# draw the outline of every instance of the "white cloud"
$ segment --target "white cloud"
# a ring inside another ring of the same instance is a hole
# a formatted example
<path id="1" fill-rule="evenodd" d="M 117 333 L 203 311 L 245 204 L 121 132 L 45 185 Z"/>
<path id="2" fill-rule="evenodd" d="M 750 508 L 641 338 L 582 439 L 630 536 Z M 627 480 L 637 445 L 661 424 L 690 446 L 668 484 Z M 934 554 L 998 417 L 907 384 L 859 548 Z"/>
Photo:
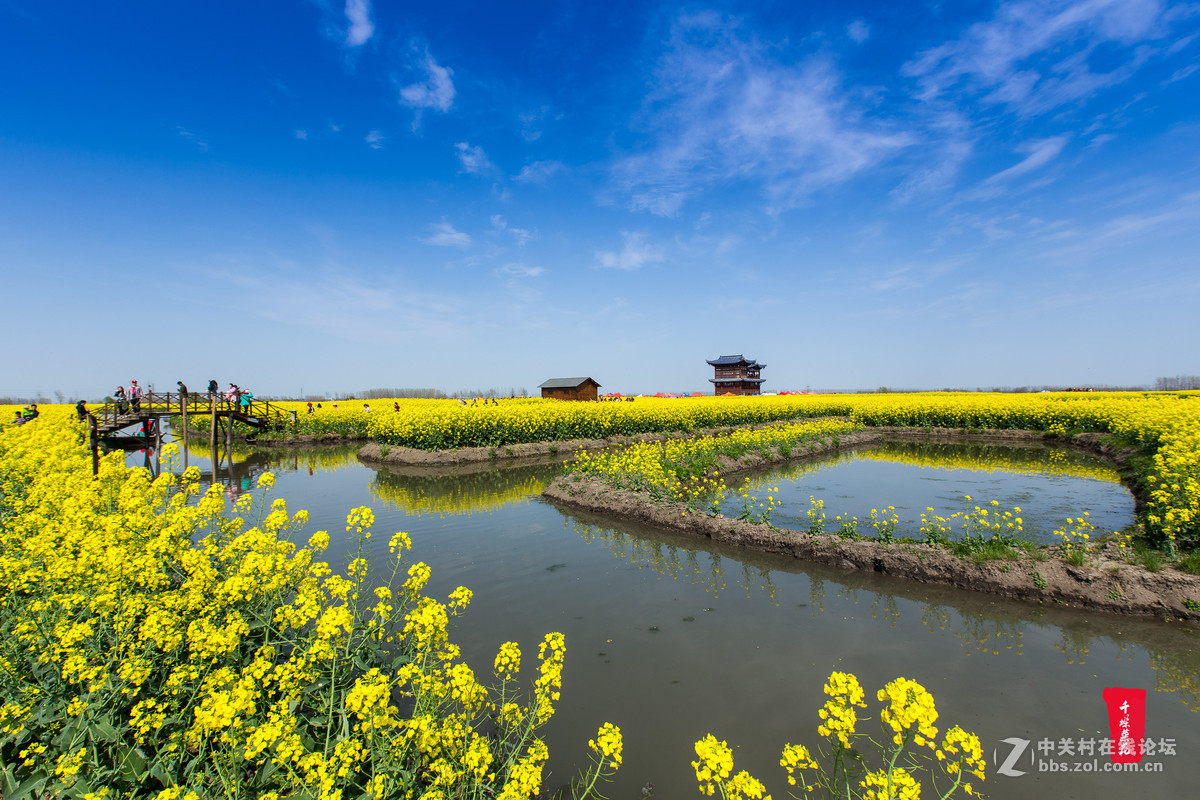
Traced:
<path id="1" fill-rule="evenodd" d="M 861 20 L 855 20 L 847 26 L 847 34 L 855 43 L 861 43 L 867 40 L 870 35 L 870 29 L 868 25 Z"/>
<path id="2" fill-rule="evenodd" d="M 1193 64 L 1181 68 L 1175 71 L 1167 81 L 1167 83 L 1173 83 L 1184 79 L 1190 76 L 1198 69 L 1200 69 L 1197 65 Z"/>
<path id="3" fill-rule="evenodd" d="M 523 263 L 509 263 L 495 271 L 495 275 L 504 275 L 525 278 L 539 277 L 545 273 L 544 268 L 531 266 Z"/>
<path id="4" fill-rule="evenodd" d="M 177 132 L 181 137 L 195 145 L 199 152 L 206 153 L 209 149 L 209 144 L 191 131 L 181 126 L 177 126 Z"/>
<path id="5" fill-rule="evenodd" d="M 499 233 L 506 233 L 514 238 L 516 245 L 520 247 L 524 246 L 535 236 L 535 232 L 520 228 L 510 227 L 505 218 L 501 215 L 493 215 L 490 219 L 494 230 Z"/>
<path id="6" fill-rule="evenodd" d="M 373 149 L 377 150 L 382 149 L 384 140 L 387 138 L 380 130 L 372 130 L 364 137 L 364 141 Z"/>
<path id="7" fill-rule="evenodd" d="M 545 183 L 556 174 L 565 168 L 561 162 L 553 160 L 546 160 L 533 162 L 524 166 L 515 178 L 516 181 L 524 183 Z"/>
<path id="8" fill-rule="evenodd" d="M 1005 186 L 1015 179 L 1044 168 L 1058 157 L 1070 138 L 1068 134 L 1024 143 L 1019 149 L 1022 152 L 1029 152 L 1028 156 L 1015 165 L 992 175 L 981 183 L 978 188 L 968 194 L 973 199 L 980 199 L 995 196 L 1005 191 Z"/>
<path id="9" fill-rule="evenodd" d="M 345 7 L 345 14 L 349 24 L 346 34 L 345 43 L 352 47 L 360 46 L 370 39 L 374 32 L 374 24 L 371 19 L 371 9 L 370 0 L 347 0 Z"/>
<path id="10" fill-rule="evenodd" d="M 425 72 L 426 80 L 400 87 L 399 94 L 401 104 L 414 109 L 418 112 L 413 124 L 414 131 L 419 127 L 421 113 L 428 108 L 444 113 L 451 109 L 456 92 L 452 79 L 453 71 L 438 64 L 426 49 L 419 60 L 418 68 Z"/>
<path id="11" fill-rule="evenodd" d="M 301 129 L 296 129 L 295 132 L 295 138 L 299 140 L 307 140 L 309 135 L 307 130 Z"/>
<path id="12" fill-rule="evenodd" d="M 923 52 L 903 67 L 903 74 L 917 79 L 922 99 L 928 100 L 959 92 L 977 96 L 985 103 L 1005 105 L 1022 114 L 1040 113 L 1091 96 L 1101 89 L 1126 81 L 1151 55 L 1141 44 L 1163 37 L 1167 32 L 1160 0 L 1071 0 L 1055 2 L 1024 1 L 1001 4 L 992 19 L 972 25 L 960 38 Z M 1118 54 L 1123 62 L 1106 72 L 1093 72 L 1088 58 L 1103 45 L 1109 58 Z"/>
<path id="13" fill-rule="evenodd" d="M 472 146 L 465 142 L 455 143 L 458 157 L 462 166 L 462 172 L 470 174 L 479 174 L 492 171 L 496 168 L 490 161 L 480 146 Z"/>
<path id="14" fill-rule="evenodd" d="M 667 216 L 676 215 L 684 203 L 710 188 L 745 181 L 758 184 L 775 209 L 795 205 L 819 189 L 843 183 L 913 143 L 909 135 L 867 118 L 865 111 L 873 101 L 846 88 L 829 58 L 817 55 L 796 63 L 783 63 L 775 59 L 775 48 L 741 32 L 737 23 L 710 12 L 677 18 L 668 48 L 659 61 L 643 121 L 648 140 L 641 153 L 624 158 L 613 169 L 614 185 L 632 208 Z"/>
<path id="15" fill-rule="evenodd" d="M 464 248 L 471 245 L 472 239 L 467 233 L 456 230 L 450 222 L 444 220 L 429 227 L 432 232 L 430 236 L 419 240 L 426 245 Z"/>
<path id="16" fill-rule="evenodd" d="M 619 252 L 609 252 L 601 251 L 596 254 L 597 260 L 602 267 L 630 271 L 641 268 L 644 264 L 663 262 L 664 254 L 660 248 L 646 241 L 646 234 L 642 233 L 623 231 L 621 235 L 623 239 L 623 249 Z"/>

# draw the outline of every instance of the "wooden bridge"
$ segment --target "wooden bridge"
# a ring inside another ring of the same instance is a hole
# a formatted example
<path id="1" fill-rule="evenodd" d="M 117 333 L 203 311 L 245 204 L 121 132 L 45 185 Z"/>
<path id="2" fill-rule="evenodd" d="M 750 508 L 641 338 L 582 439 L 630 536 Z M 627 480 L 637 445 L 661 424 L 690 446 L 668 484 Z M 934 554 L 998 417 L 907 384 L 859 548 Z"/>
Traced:
<path id="1" fill-rule="evenodd" d="M 282 408 L 267 401 L 251 400 L 247 405 L 241 405 L 220 395 L 176 392 L 163 393 L 147 392 L 136 402 L 129 400 L 107 403 L 89 412 L 90 438 L 94 474 L 99 468 L 99 453 L 101 443 L 111 448 L 140 449 L 153 446 L 156 452 L 162 447 L 162 419 L 180 416 L 179 429 L 186 449 L 189 431 L 189 418 L 208 418 L 210 447 L 215 449 L 219 431 L 228 444 L 233 435 L 233 423 L 237 421 L 259 430 L 283 430 L 296 427 L 297 411 Z"/>

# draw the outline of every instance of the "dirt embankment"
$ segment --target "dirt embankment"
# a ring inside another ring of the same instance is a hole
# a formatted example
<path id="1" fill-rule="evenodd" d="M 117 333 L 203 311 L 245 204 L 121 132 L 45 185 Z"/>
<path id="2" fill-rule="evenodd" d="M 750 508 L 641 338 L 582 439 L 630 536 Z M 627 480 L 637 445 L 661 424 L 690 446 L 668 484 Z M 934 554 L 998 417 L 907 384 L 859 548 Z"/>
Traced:
<path id="1" fill-rule="evenodd" d="M 775 426 L 792 424 L 797 421 L 782 421 L 755 425 L 698 430 L 693 432 L 650 433 L 625 436 L 614 436 L 601 439 L 576 439 L 484 447 L 469 447 L 440 451 L 427 451 L 405 447 L 383 445 L 373 441 L 358 452 L 359 459 L 369 463 L 379 463 L 397 466 L 446 466 L 486 462 L 502 465 L 509 462 L 522 463 L 527 460 L 558 456 L 565 458 L 580 450 L 591 451 L 644 442 L 694 438 L 728 432 L 732 430 L 753 430 Z"/>
<path id="2" fill-rule="evenodd" d="M 943 585 L 1032 602 L 1181 621 L 1200 626 L 1200 614 L 1183 603 L 1200 603 L 1200 577 L 1169 569 L 1157 573 L 1123 562 L 1115 542 L 1077 568 L 1055 557 L 1040 561 L 1029 555 L 1017 561 L 998 560 L 978 563 L 934 545 L 847 540 L 831 534 L 816 535 L 733 519 L 688 513 L 681 504 L 654 501 L 644 494 L 615 488 L 578 474 L 556 478 L 543 493 L 544 498 L 562 506 L 654 526 L 752 550 L 848 569 L 870 571 L 903 579 Z M 837 449 L 867 445 L 885 438 L 908 438 L 1007 442 L 1043 440 L 1039 432 L 992 431 L 965 436 L 958 430 L 874 429 L 841 436 L 838 444 L 811 445 L 792 454 L 792 458 Z M 1133 451 L 1113 449 L 1098 435 L 1075 436 L 1071 442 L 1106 454 L 1125 472 Z M 792 459 L 757 454 L 721 465 L 725 475 Z"/>

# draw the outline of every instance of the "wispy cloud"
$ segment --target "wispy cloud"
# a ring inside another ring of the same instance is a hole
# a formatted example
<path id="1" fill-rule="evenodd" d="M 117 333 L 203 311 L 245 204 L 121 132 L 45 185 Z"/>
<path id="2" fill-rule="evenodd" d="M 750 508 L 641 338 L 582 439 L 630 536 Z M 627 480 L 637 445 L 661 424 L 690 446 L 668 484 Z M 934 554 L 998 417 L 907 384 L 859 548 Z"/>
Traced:
<path id="1" fill-rule="evenodd" d="M 377 150 L 382 149 L 386 136 L 380 130 L 372 130 L 363 138 L 370 148 Z"/>
<path id="2" fill-rule="evenodd" d="M 461 171 L 468 174 L 481 174 L 495 171 L 495 165 L 489 160 L 481 146 L 472 146 L 466 142 L 457 142 L 455 146 L 461 166 Z"/>
<path id="3" fill-rule="evenodd" d="M 523 167 L 519 173 L 515 176 L 515 180 L 522 183 L 533 183 L 544 184 L 565 168 L 561 162 L 553 160 L 546 160 L 533 162 Z"/>
<path id="4" fill-rule="evenodd" d="M 1028 174 L 1042 169 L 1058 158 L 1071 137 L 1067 134 L 1043 139 L 1024 142 L 1018 150 L 1029 154 L 1016 164 L 990 176 L 967 194 L 970 199 L 981 199 L 997 196 L 1007 190 L 1013 181 Z"/>
<path id="5" fill-rule="evenodd" d="M 511 227 L 502 215 L 493 215 L 490 219 L 494 231 L 498 233 L 503 233 L 512 236 L 517 246 L 523 247 L 535 236 L 534 232 L 521 228 Z"/>
<path id="6" fill-rule="evenodd" d="M 345 7 L 345 14 L 349 24 L 346 32 L 345 43 L 352 47 L 360 46 L 371 38 L 375 29 L 371 16 L 371 7 L 370 0 L 347 0 Z"/>
<path id="7" fill-rule="evenodd" d="M 545 270 L 540 267 L 531 266 L 523 263 L 508 263 L 496 270 L 494 274 L 513 277 L 528 278 L 538 277 L 544 274 Z"/>
<path id="8" fill-rule="evenodd" d="M 902 73 L 918 80 L 920 97 L 929 100 L 962 91 L 984 103 L 1004 105 L 1021 114 L 1039 113 L 1092 96 L 1101 89 L 1126 81 L 1151 55 L 1143 43 L 1157 40 L 1168 34 L 1163 5 L 1157 0 L 1072 0 L 1053 2 L 1039 0 L 1001 3 L 992 19 L 973 25 L 958 39 L 927 50 L 904 66 Z M 1094 72 L 1092 56 L 1101 48 L 1112 69 Z"/>
<path id="9" fill-rule="evenodd" d="M 181 126 L 177 126 L 177 132 L 181 137 L 195 146 L 199 152 L 206 153 L 209 149 L 209 143 L 191 131 Z"/>
<path id="10" fill-rule="evenodd" d="M 867 40 L 870 36 L 870 28 L 863 20 L 855 20 L 847 26 L 846 31 L 851 40 L 857 43 L 861 43 Z"/>
<path id="11" fill-rule="evenodd" d="M 413 124 L 414 131 L 419 128 L 421 115 L 427 108 L 443 113 L 448 112 L 452 107 L 456 92 L 452 79 L 453 72 L 450 68 L 439 65 L 426 49 L 421 51 L 414 67 L 424 72 L 426 76 L 424 80 L 406 85 L 399 89 L 400 104 L 413 108 L 417 113 Z"/>
<path id="12" fill-rule="evenodd" d="M 644 129 L 649 135 L 643 151 L 620 160 L 612 170 L 615 187 L 631 208 L 673 217 L 688 200 L 711 188 L 742 181 L 757 185 L 775 210 L 801 203 L 815 191 L 847 181 L 912 143 L 911 135 L 868 117 L 869 97 L 845 85 L 830 58 L 816 54 L 792 64 L 776 60 L 776 49 L 743 32 L 738 23 L 709 12 L 679 17 L 673 25 L 668 48 L 660 58 L 645 105 Z"/>
<path id="13" fill-rule="evenodd" d="M 649 263 L 656 263 L 664 261 L 665 257 L 660 247 L 648 242 L 646 233 L 622 231 L 623 246 L 620 252 L 601 251 L 595 254 L 600 267 L 629 271 L 636 270 Z"/>
<path id="14" fill-rule="evenodd" d="M 430 236 L 420 239 L 422 243 L 433 246 L 455 247 L 462 248 L 469 247 L 472 243 L 472 238 L 466 233 L 455 229 L 453 225 L 445 220 L 430 226 L 431 232 Z"/>
<path id="15" fill-rule="evenodd" d="M 294 133 L 296 139 L 301 140 L 307 140 L 309 137 L 308 131 L 304 129 L 297 129 Z"/>

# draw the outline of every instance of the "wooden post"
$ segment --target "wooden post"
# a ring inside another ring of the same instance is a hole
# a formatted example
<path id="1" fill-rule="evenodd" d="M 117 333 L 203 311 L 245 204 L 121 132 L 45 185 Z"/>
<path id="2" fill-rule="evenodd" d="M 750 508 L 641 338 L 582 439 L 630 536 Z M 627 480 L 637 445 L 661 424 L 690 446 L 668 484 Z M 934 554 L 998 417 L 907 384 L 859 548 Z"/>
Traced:
<path id="1" fill-rule="evenodd" d="M 92 452 L 93 472 L 93 476 L 98 475 L 99 467 L 99 440 L 97 426 L 97 422 L 94 416 L 89 415 L 90 443 Z"/>
<path id="2" fill-rule="evenodd" d="M 161 426 L 162 416 L 157 416 L 154 421 L 155 439 L 155 477 L 161 474 L 161 455 L 162 437 Z"/>
<path id="3" fill-rule="evenodd" d="M 210 449 L 215 452 L 216 446 L 216 428 L 217 424 L 216 407 L 216 402 L 214 394 L 210 393 L 210 412 L 211 416 L 210 435 Z"/>
<path id="4" fill-rule="evenodd" d="M 188 404 L 187 394 L 181 390 L 180 395 L 181 412 L 183 439 L 183 464 L 185 471 L 188 467 L 188 422 L 187 418 Z"/>

